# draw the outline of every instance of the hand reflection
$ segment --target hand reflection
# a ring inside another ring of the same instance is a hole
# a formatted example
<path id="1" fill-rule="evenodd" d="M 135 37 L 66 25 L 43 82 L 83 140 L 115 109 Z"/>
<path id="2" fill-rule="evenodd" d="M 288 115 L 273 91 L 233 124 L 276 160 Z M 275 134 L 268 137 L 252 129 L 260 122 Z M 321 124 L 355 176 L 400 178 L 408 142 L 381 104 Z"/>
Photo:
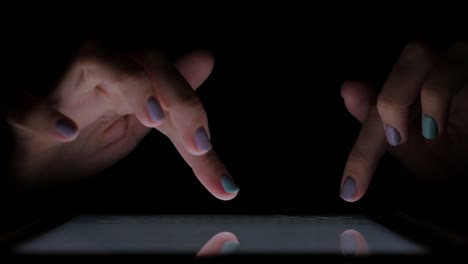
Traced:
<path id="1" fill-rule="evenodd" d="M 220 232 L 211 238 L 200 250 L 195 257 L 209 257 L 217 255 L 231 254 L 235 252 L 239 246 L 239 242 L 236 236 L 229 232 Z"/>
<path id="2" fill-rule="evenodd" d="M 366 255 L 370 252 L 369 251 L 366 239 L 364 237 L 360 232 L 353 229 L 348 229 L 341 233 L 340 238 L 340 247 L 343 255 L 347 256 L 352 255 L 357 256 L 362 255 Z"/>

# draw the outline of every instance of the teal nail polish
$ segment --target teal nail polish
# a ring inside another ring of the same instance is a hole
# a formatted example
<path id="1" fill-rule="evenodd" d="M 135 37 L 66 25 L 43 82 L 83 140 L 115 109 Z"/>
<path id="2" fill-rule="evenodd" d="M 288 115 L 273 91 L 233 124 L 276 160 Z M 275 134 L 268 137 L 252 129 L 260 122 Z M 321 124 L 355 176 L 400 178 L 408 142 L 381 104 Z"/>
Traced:
<path id="1" fill-rule="evenodd" d="M 222 253 L 223 254 L 231 254 L 235 252 L 239 246 L 239 243 L 234 241 L 227 241 L 223 244 Z"/>
<path id="2" fill-rule="evenodd" d="M 422 133 L 425 139 L 435 139 L 438 135 L 438 127 L 436 122 L 434 119 L 427 115 L 424 115 L 422 121 Z"/>
<path id="3" fill-rule="evenodd" d="M 239 189 L 237 185 L 234 182 L 229 175 L 223 174 L 221 177 L 221 182 L 223 187 L 225 191 L 225 192 L 229 193 L 233 193 L 239 191 Z"/>

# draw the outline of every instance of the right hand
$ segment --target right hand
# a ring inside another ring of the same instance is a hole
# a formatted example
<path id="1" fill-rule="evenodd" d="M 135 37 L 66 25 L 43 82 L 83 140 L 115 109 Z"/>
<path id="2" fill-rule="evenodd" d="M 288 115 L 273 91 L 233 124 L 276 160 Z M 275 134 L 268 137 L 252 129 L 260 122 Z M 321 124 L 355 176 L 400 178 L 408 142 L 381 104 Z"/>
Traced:
<path id="1" fill-rule="evenodd" d="M 363 124 L 358 137 L 348 159 L 341 184 L 341 197 L 348 202 L 354 202 L 360 199 L 366 191 L 379 161 L 386 150 L 398 159 L 409 172 L 427 182 L 436 182 L 463 179 L 468 173 L 468 41 L 456 43 L 446 54 L 439 56 L 429 47 L 421 43 L 411 43 L 404 49 L 379 94 L 362 82 L 346 82 L 342 87 L 341 93 L 348 111 Z"/>

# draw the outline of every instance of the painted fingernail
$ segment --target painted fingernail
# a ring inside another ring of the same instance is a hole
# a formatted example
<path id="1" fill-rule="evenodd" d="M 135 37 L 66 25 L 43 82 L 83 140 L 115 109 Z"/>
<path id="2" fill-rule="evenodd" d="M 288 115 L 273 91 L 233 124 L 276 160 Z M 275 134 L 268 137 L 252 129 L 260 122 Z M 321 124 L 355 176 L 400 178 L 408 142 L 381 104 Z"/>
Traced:
<path id="1" fill-rule="evenodd" d="M 205 127 L 201 127 L 197 129 L 195 135 L 195 139 L 197 146 L 200 150 L 207 150 L 211 148 L 212 146 L 210 140 L 206 131 L 204 128 Z"/>
<path id="2" fill-rule="evenodd" d="M 400 134 L 398 131 L 398 130 L 391 126 L 387 125 L 385 127 L 387 140 L 390 145 L 395 146 L 400 144 L 401 138 Z"/>
<path id="3" fill-rule="evenodd" d="M 422 133 L 425 139 L 435 139 L 438 135 L 438 127 L 436 121 L 431 117 L 427 115 L 424 115 L 422 121 Z"/>
<path id="4" fill-rule="evenodd" d="M 65 119 L 61 119 L 56 122 L 56 130 L 62 135 L 67 138 L 69 138 L 73 137 L 76 133 L 78 129 L 77 128 L 74 124 L 69 121 Z"/>
<path id="5" fill-rule="evenodd" d="M 344 182 L 342 187 L 340 195 L 343 200 L 347 201 L 351 201 L 356 193 L 356 183 L 352 177 L 348 176 Z"/>
<path id="6" fill-rule="evenodd" d="M 222 253 L 223 254 L 231 254 L 235 252 L 239 246 L 239 243 L 234 241 L 227 241 L 223 244 Z"/>
<path id="7" fill-rule="evenodd" d="M 221 177 L 221 181 L 224 191 L 228 193 L 233 193 L 239 191 L 239 188 L 232 179 L 229 175 L 225 174 L 224 173 Z"/>
<path id="8" fill-rule="evenodd" d="M 343 255 L 355 255 L 357 251 L 357 240 L 355 236 L 352 233 L 344 231 L 340 236 L 340 245 Z"/>
<path id="9" fill-rule="evenodd" d="M 158 101 L 155 97 L 150 97 L 147 102 L 147 106 L 148 112 L 152 120 L 157 122 L 163 120 L 165 117 L 164 112 L 161 106 Z"/>

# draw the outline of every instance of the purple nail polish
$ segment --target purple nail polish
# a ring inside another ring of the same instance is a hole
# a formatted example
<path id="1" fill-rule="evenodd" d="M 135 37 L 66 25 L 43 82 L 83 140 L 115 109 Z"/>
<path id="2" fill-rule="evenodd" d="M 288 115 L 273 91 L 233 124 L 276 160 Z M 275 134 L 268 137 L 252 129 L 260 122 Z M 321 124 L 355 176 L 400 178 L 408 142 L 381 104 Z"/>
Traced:
<path id="1" fill-rule="evenodd" d="M 147 106 L 148 112 L 153 121 L 160 121 L 164 119 L 165 117 L 164 112 L 161 106 L 155 97 L 151 97 L 148 99 Z"/>
<path id="2" fill-rule="evenodd" d="M 357 241 L 354 235 L 350 233 L 345 231 L 340 236 L 340 244 L 343 255 L 352 255 L 356 254 L 357 250 Z"/>
<path id="3" fill-rule="evenodd" d="M 211 148 L 212 146 L 209 138 L 204 127 L 201 127 L 197 129 L 195 135 L 195 140 L 196 144 L 200 150 L 207 150 Z"/>
<path id="4" fill-rule="evenodd" d="M 76 134 L 77 130 L 77 128 L 74 124 L 69 121 L 65 119 L 61 119 L 56 122 L 56 130 L 62 135 L 67 138 L 71 138 L 72 137 Z"/>
<path id="5" fill-rule="evenodd" d="M 340 195 L 343 200 L 347 201 L 351 201 L 356 193 L 356 183 L 352 177 L 348 176 L 344 182 L 342 187 Z"/>
<path id="6" fill-rule="evenodd" d="M 401 138 L 400 134 L 399 134 L 398 130 L 391 126 L 387 125 L 385 127 L 387 140 L 390 145 L 395 146 L 400 144 Z"/>

